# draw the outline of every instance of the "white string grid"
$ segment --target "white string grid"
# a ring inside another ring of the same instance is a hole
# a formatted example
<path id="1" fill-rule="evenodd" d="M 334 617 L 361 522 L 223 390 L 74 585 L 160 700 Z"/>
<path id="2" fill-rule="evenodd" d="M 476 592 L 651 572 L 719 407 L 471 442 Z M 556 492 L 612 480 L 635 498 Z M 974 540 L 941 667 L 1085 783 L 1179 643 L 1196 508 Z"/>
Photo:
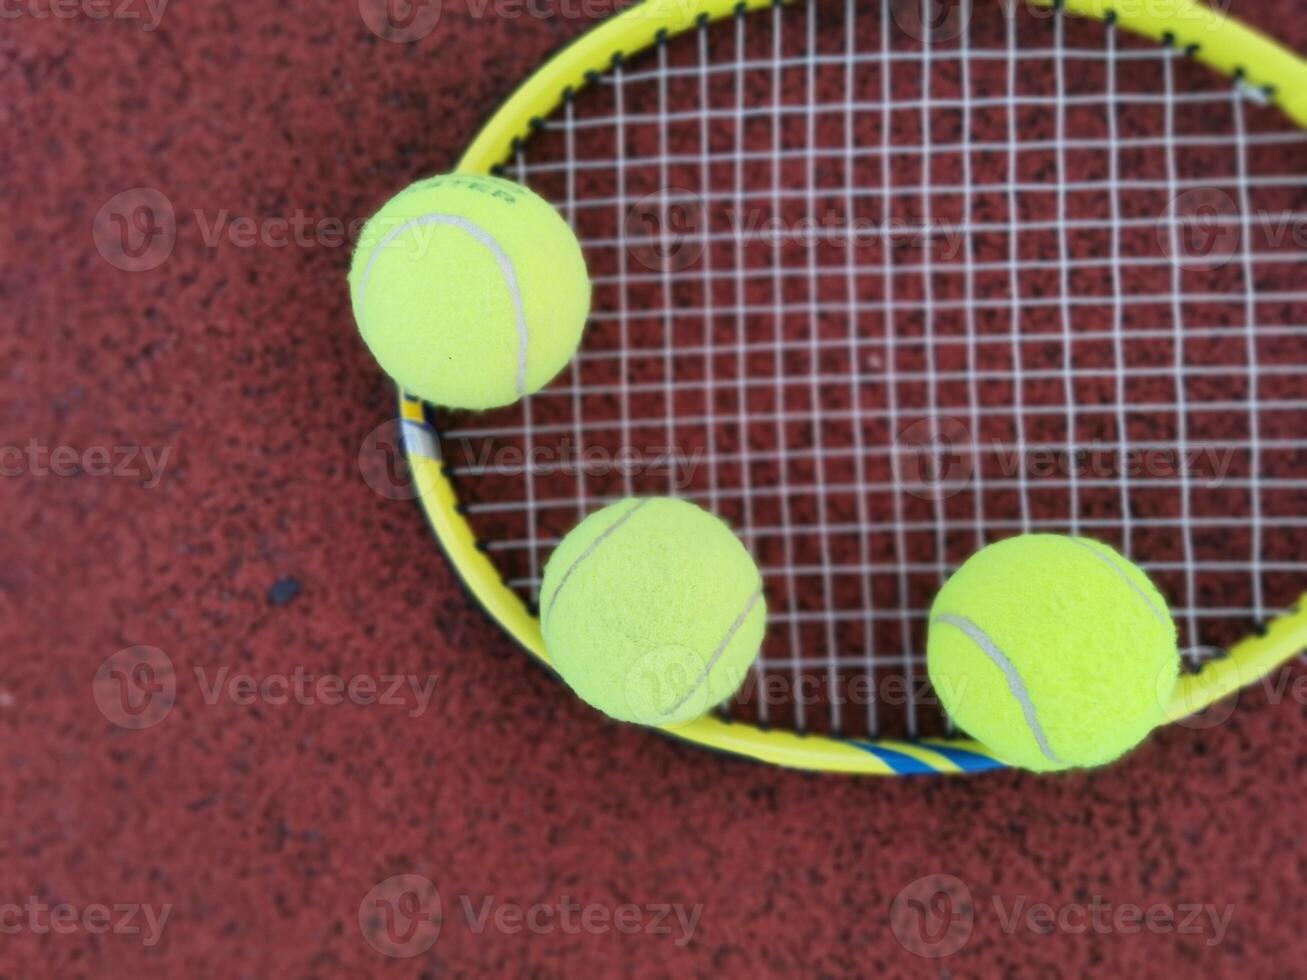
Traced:
<path id="1" fill-rule="evenodd" d="M 1086 534 L 1111 543 L 1147 567 L 1171 602 L 1190 661 L 1214 655 L 1296 601 L 1307 579 L 1307 135 L 1175 46 L 1156 46 L 1107 24 L 991 4 L 949 7 L 936 24 L 921 25 L 899 5 L 844 2 L 750 12 L 670 40 L 597 76 L 516 148 L 504 171 L 554 200 L 580 234 L 594 281 L 594 309 L 580 356 L 551 386 L 523 404 L 488 414 L 431 413 L 469 519 L 507 582 L 533 603 L 547 554 L 582 515 L 630 494 L 678 494 L 720 513 L 741 535 L 764 571 L 770 626 L 761 661 L 727 715 L 785 728 L 861 737 L 919 737 L 949 730 L 924 679 L 924 615 L 942 579 L 984 543 L 1027 530 Z"/>

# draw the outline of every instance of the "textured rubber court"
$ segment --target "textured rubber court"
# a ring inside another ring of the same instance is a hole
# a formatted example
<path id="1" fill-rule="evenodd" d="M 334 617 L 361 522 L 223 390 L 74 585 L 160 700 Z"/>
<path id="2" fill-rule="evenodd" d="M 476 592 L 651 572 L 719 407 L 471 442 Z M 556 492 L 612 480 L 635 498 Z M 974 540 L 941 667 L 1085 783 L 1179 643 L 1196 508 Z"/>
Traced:
<path id="1" fill-rule="evenodd" d="M 0 412 L 5 446 L 69 447 L 77 461 L 57 476 L 52 457 L 0 481 L 0 504 L 9 520 L 0 555 L 0 726 L 0 903 L 169 907 L 157 943 L 131 932 L 5 930 L 0 976 L 733 975 L 1294 975 L 1302 956 L 1303 699 L 1250 692 L 1221 724 L 1166 730 L 1111 770 L 1046 779 L 1006 772 L 962 780 L 860 780 L 787 772 L 727 759 L 604 721 L 567 694 L 470 605 L 412 501 L 384 499 L 358 456 L 394 411 L 393 392 L 355 336 L 345 285 L 347 229 L 410 180 L 451 166 L 478 126 L 543 56 L 603 12 L 499 17 L 450 1 L 434 31 L 410 44 L 381 41 L 353 1 L 282 9 L 242 0 L 221 5 L 169 5 L 155 31 L 137 21 L 38 17 L 39 4 L 2 26 L 4 261 L 0 266 Z M 444 923 L 431 950 L 412 959 L 387 959 L 358 912 L 371 889 L 399 874 L 423 875 L 440 890 Z M 216 678 L 294 676 L 435 678 L 429 704 L 337 704 L 207 695 Z M 97 671 L 115 652 L 141 645 L 176 672 L 175 704 L 141 731 L 114 722 L 97 693 Z M 162 193 L 175 214 L 175 243 L 152 269 L 153 256 L 113 254 L 103 209 L 114 200 L 151 201 L 141 187 Z M 592 928 L 475 926 L 486 903 L 492 909 L 635 906 L 640 929 Z M 1307 51 L 1295 4 L 1270 1 L 1234 11 Z M 942 934 L 917 934 L 903 924 L 945 890 L 953 917 Z M 662 906 L 699 911 L 687 942 L 674 915 L 653 926 Z M 1062 920 L 1047 935 L 1027 913 L 1043 904 Z M 1161 906 L 1152 928 L 1131 928 L 1131 910 Z M 158 475 L 124 447 L 146 447 L 164 462 Z M 1206 910 L 1229 919 L 1214 932 Z"/>

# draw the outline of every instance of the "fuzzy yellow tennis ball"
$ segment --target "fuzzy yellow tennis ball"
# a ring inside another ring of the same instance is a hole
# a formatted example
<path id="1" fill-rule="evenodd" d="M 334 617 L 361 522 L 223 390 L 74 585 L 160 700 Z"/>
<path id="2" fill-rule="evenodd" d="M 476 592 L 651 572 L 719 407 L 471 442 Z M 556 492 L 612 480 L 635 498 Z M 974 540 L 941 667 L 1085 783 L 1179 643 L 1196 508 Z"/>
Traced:
<path id="1" fill-rule="evenodd" d="M 353 308 L 361 334 L 382 368 L 406 391 L 432 403 L 463 409 L 483 409 L 509 404 L 546 386 L 576 352 L 589 308 L 590 287 L 583 256 L 575 235 L 554 208 L 527 188 L 497 177 L 451 174 L 420 181 L 391 199 L 363 230 L 350 273 Z"/>
<path id="2" fill-rule="evenodd" d="M 539 605 L 545 642 L 553 667 L 583 700 L 618 720 L 655 725 L 678 725 L 699 716 L 736 692 L 761 648 L 766 618 L 760 575 L 752 557 L 725 523 L 691 503 L 669 498 L 631 498 L 592 514 L 565 537 L 548 561 Z"/>
<path id="3" fill-rule="evenodd" d="M 1016 537 L 987 546 L 969 559 L 942 587 L 930 612 L 927 671 L 948 715 L 964 730 L 1009 764 L 1042 771 L 1099 765 L 1111 761 L 1138 744 L 1160 722 L 1179 671 L 1176 630 L 1163 597 L 1141 570 L 1105 544 L 1083 538 L 1041 534 Z"/>

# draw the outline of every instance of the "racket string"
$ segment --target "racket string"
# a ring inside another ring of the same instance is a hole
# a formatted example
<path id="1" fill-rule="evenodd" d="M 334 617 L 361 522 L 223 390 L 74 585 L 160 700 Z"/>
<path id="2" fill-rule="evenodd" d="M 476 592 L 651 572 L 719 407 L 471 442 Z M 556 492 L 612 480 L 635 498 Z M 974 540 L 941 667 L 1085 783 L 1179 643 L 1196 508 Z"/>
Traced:
<path id="1" fill-rule="evenodd" d="M 1307 206 L 1301 165 L 1307 142 L 1232 84 L 1197 72 L 1181 52 L 1129 40 L 1114 27 L 961 8 L 971 27 L 947 38 L 914 37 L 885 3 L 877 16 L 842 5 L 775 8 L 700 27 L 598 77 L 521 145 L 506 172 L 553 198 L 582 236 L 593 273 L 596 304 L 585 346 L 565 376 L 526 404 L 481 418 L 435 413 L 447 461 L 464 489 L 466 509 L 510 585 L 534 600 L 543 559 L 583 514 L 630 493 L 687 495 L 730 520 L 757 556 L 767 582 L 771 627 L 762 657 L 731 715 L 800 731 L 915 737 L 949 730 L 922 681 L 925 609 L 944 577 L 982 543 L 1023 530 L 1092 533 L 1141 560 L 1168 592 L 1192 655 L 1229 642 L 1294 599 L 1307 563 L 1306 441 L 1304 243 L 1276 234 L 1266 215 L 1301 229 Z M 1195 211 L 1222 255 L 1210 269 L 1188 247 Z M 798 225 L 830 218 L 805 240 Z"/>

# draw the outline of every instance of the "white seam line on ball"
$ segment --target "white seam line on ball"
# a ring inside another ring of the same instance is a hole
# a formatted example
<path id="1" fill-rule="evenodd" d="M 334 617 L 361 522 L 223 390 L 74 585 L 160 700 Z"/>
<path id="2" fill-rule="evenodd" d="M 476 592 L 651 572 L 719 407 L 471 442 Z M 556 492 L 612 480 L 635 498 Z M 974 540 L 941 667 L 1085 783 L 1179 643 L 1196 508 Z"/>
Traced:
<path id="1" fill-rule="evenodd" d="M 567 569 L 550 599 L 545 615 L 551 612 L 561 592 L 575 570 L 598 548 L 601 543 L 626 522 L 648 502 L 650 497 L 639 501 L 595 538 Z"/>
<path id="2" fill-rule="evenodd" d="M 1129 576 L 1127 572 L 1110 557 L 1081 540 L 1073 537 L 1071 541 L 1094 555 L 1116 573 L 1147 605 L 1156 618 L 1163 623 L 1169 622 L 1170 618 L 1164 610 L 1158 608 L 1156 604 L 1142 588 Z"/>
<path id="3" fill-rule="evenodd" d="M 737 632 L 741 629 L 746 618 L 762 598 L 762 592 L 760 587 L 752 596 L 714 652 L 697 680 L 678 701 L 663 713 L 664 716 L 669 716 L 681 708 L 707 681 L 712 670 Z"/>
<path id="4" fill-rule="evenodd" d="M 431 213 L 408 221 L 389 232 L 372 251 L 359 286 L 360 300 L 359 305 L 366 315 L 366 289 L 380 252 L 397 237 L 413 228 L 431 225 L 449 225 L 465 232 L 490 251 L 500 268 L 514 305 L 517 332 L 519 337 L 517 364 L 516 390 L 519 397 L 526 396 L 529 336 L 521 292 L 511 260 L 493 237 L 481 227 L 459 216 L 437 213 Z"/>
<path id="5" fill-rule="evenodd" d="M 932 622 L 954 626 L 968 636 L 1003 673 L 1012 694 L 1020 706 L 1027 722 L 1043 755 L 1051 761 L 1060 765 L 1062 761 L 1054 754 L 1040 725 L 1035 707 L 1019 673 L 1009 659 L 984 631 L 969 619 L 949 613 L 943 613 L 934 617 Z"/>

